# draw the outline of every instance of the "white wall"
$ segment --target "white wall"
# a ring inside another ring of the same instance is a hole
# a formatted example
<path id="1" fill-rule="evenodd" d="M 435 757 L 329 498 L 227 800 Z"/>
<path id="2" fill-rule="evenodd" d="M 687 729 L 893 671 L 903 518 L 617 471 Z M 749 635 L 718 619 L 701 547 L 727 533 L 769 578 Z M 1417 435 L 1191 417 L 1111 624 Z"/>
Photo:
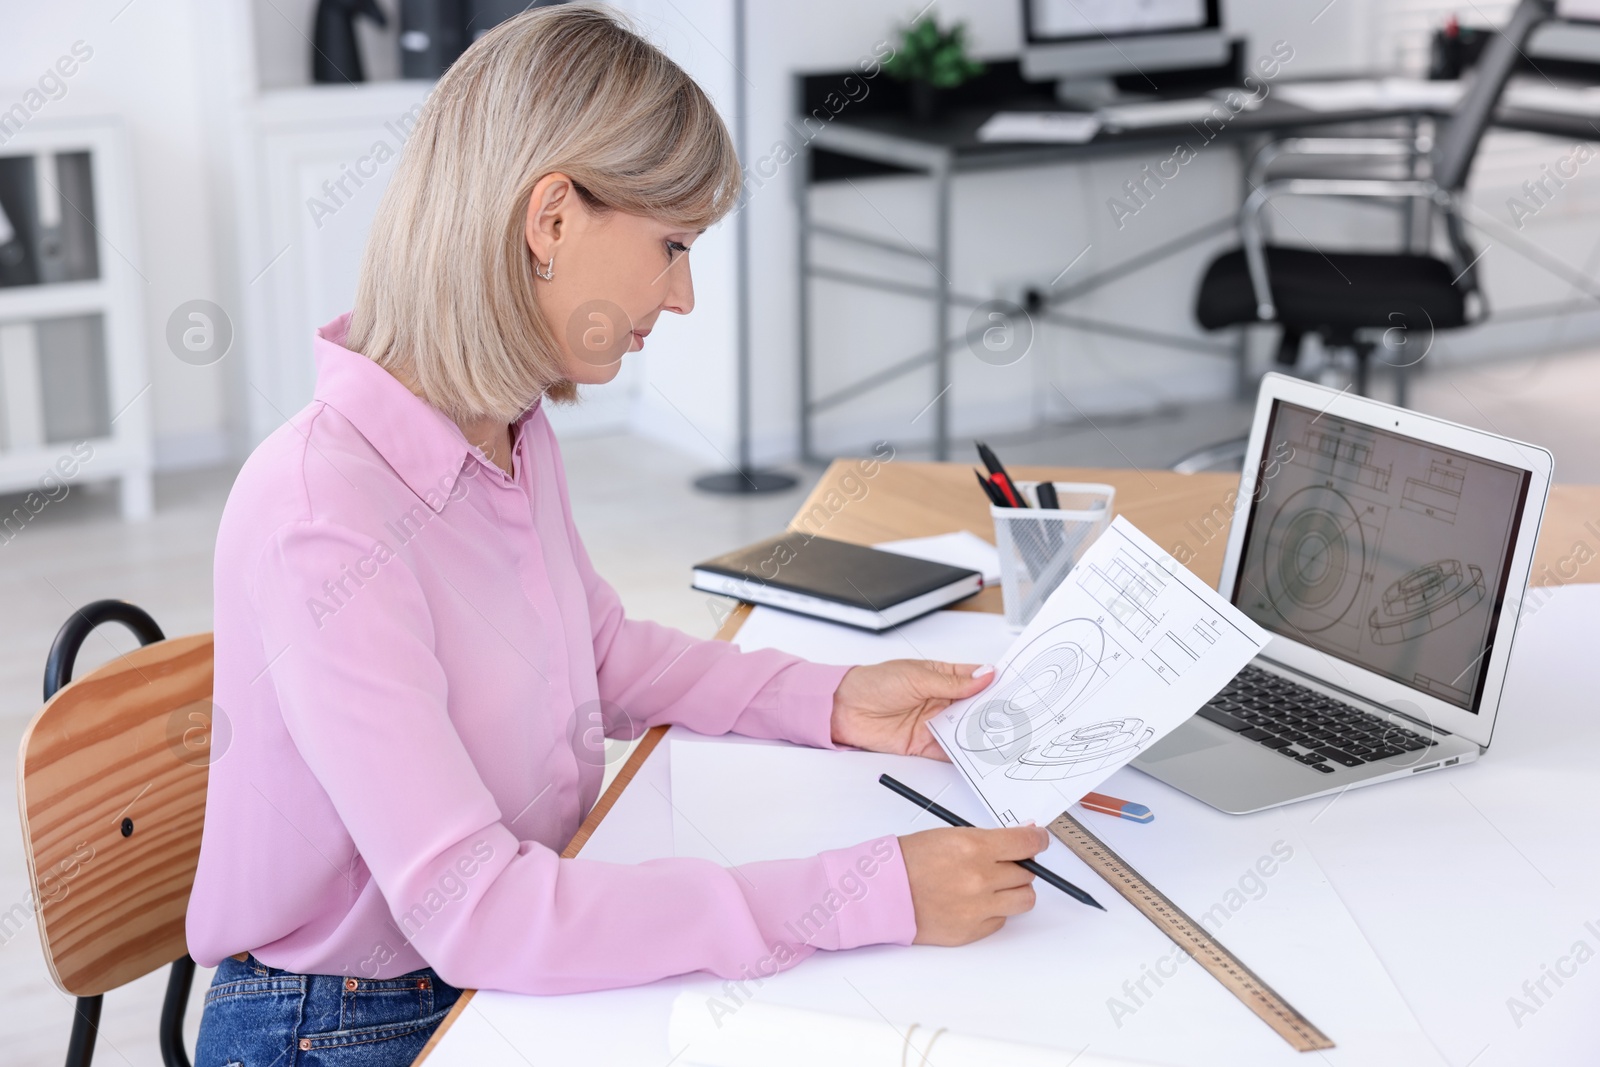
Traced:
<path id="1" fill-rule="evenodd" d="M 144 277 L 145 339 L 152 388 L 136 402 L 150 405 L 158 463 L 168 466 L 215 462 L 224 455 L 223 364 L 200 368 L 181 362 L 168 350 L 164 336 L 167 316 L 181 303 L 198 298 L 223 301 L 217 282 L 216 232 L 209 203 L 201 104 L 205 88 L 198 60 L 207 44 L 196 32 L 197 14 L 204 0 L 164 0 L 127 4 L 126 0 L 87 0 L 68 4 L 6 3 L 0 40 L 0 109 L 9 108 L 75 41 L 83 41 L 94 53 L 66 83 L 66 93 L 38 110 L 29 125 L 70 117 L 115 115 L 123 120 L 129 132 L 140 252 L 134 265 Z"/>

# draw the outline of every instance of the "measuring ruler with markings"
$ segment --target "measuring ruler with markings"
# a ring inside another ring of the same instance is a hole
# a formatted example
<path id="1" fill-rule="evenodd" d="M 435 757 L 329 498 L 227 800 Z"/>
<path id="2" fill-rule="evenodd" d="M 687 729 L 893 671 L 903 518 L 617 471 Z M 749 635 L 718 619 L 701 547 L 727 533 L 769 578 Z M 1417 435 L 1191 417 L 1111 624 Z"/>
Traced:
<path id="1" fill-rule="evenodd" d="M 1049 831 L 1091 868 L 1295 1049 L 1301 1052 L 1332 1049 L 1336 1045 L 1201 926 L 1073 817 L 1064 813 L 1049 825 Z"/>

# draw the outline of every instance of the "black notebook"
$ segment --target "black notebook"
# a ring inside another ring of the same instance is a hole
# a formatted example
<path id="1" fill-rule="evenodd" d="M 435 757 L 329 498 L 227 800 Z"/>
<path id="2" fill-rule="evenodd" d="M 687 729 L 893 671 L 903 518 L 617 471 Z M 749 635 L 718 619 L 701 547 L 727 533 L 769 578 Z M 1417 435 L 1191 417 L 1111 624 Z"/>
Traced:
<path id="1" fill-rule="evenodd" d="M 693 588 L 880 632 L 979 592 L 984 583 L 980 572 L 792 531 L 701 563 L 693 569 Z"/>

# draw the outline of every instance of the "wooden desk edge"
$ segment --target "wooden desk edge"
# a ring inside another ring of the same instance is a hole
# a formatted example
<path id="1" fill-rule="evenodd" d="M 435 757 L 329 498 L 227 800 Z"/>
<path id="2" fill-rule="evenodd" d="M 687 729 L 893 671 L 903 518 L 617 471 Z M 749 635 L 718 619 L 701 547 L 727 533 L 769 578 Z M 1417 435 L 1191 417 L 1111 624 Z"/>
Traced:
<path id="1" fill-rule="evenodd" d="M 562 852 L 562 859 L 577 856 L 647 759 L 665 736 L 670 727 L 663 725 L 648 729 Z M 413 1064 L 422 1064 L 436 1047 L 452 1024 L 463 1014 L 477 990 L 465 990 L 435 1031 Z M 720 640 L 731 640 L 750 612 L 752 606 L 741 602 L 725 619 L 714 638 Z"/>

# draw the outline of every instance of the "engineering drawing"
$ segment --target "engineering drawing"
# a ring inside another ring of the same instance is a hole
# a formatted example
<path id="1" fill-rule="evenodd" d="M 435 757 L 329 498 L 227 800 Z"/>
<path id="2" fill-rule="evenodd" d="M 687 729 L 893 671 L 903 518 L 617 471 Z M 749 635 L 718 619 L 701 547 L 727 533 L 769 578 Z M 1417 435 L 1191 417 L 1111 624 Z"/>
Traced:
<path id="1" fill-rule="evenodd" d="M 956 728 L 957 743 L 979 763 L 999 767 L 1030 756 L 1048 746 L 1047 735 L 1069 717 L 1085 697 L 1119 667 L 1124 653 L 1113 645 L 1108 655 L 1108 640 L 1101 626 L 1091 619 L 1072 618 L 1048 629 L 1015 658 L 985 697 L 968 708 Z"/>
<path id="2" fill-rule="evenodd" d="M 1067 727 L 1036 748 L 1024 753 L 1017 764 L 1007 771 L 1009 777 L 1025 780 L 1047 780 L 1062 779 L 1090 773 L 1127 761 L 1152 739 L 1155 731 L 1137 717 L 1127 717 L 1076 727 Z"/>
<path id="3" fill-rule="evenodd" d="M 1276 513 L 1267 533 L 1262 560 L 1266 592 L 1277 612 L 1301 631 L 1316 632 L 1335 625 L 1349 611 L 1359 591 L 1368 553 L 1365 530 L 1353 503 L 1338 490 L 1313 485 L 1291 494 Z"/>
<path id="4" fill-rule="evenodd" d="M 1485 598 L 1486 590 L 1481 568 L 1474 564 L 1463 565 L 1459 560 L 1445 559 L 1419 567 L 1398 578 L 1382 592 L 1380 606 L 1370 613 L 1368 620 L 1371 636 L 1378 644 L 1393 644 L 1420 636 L 1464 615 Z"/>
<path id="5" fill-rule="evenodd" d="M 1173 677 L 1181 676 L 1187 668 L 1199 659 L 1196 649 L 1168 630 L 1143 657 L 1143 662 L 1163 680 L 1170 684 Z M 1203 633 L 1198 623 L 1193 629 L 1192 633 Z M 1207 637 L 1207 642 L 1214 642 L 1214 638 Z"/>
<path id="6" fill-rule="evenodd" d="M 1342 435 L 1332 429 L 1308 428 L 1304 440 L 1296 444 L 1292 462 L 1306 466 L 1323 474 L 1380 492 L 1387 492 L 1391 468 L 1371 465 L 1371 446 L 1366 442 Z"/>
<path id="7" fill-rule="evenodd" d="M 1442 459 L 1434 459 L 1430 464 L 1428 473 L 1424 478 L 1406 477 L 1402 493 L 1401 507 L 1454 524 L 1464 483 L 1464 471 L 1452 465 L 1449 457 Z"/>
<path id="8" fill-rule="evenodd" d="M 1155 571 L 1123 552 L 1119 552 L 1116 559 L 1104 568 L 1092 565 L 1078 580 L 1081 587 L 1113 617 L 1141 642 L 1147 638 L 1159 621 L 1148 607 L 1166 587 L 1166 581 Z"/>

